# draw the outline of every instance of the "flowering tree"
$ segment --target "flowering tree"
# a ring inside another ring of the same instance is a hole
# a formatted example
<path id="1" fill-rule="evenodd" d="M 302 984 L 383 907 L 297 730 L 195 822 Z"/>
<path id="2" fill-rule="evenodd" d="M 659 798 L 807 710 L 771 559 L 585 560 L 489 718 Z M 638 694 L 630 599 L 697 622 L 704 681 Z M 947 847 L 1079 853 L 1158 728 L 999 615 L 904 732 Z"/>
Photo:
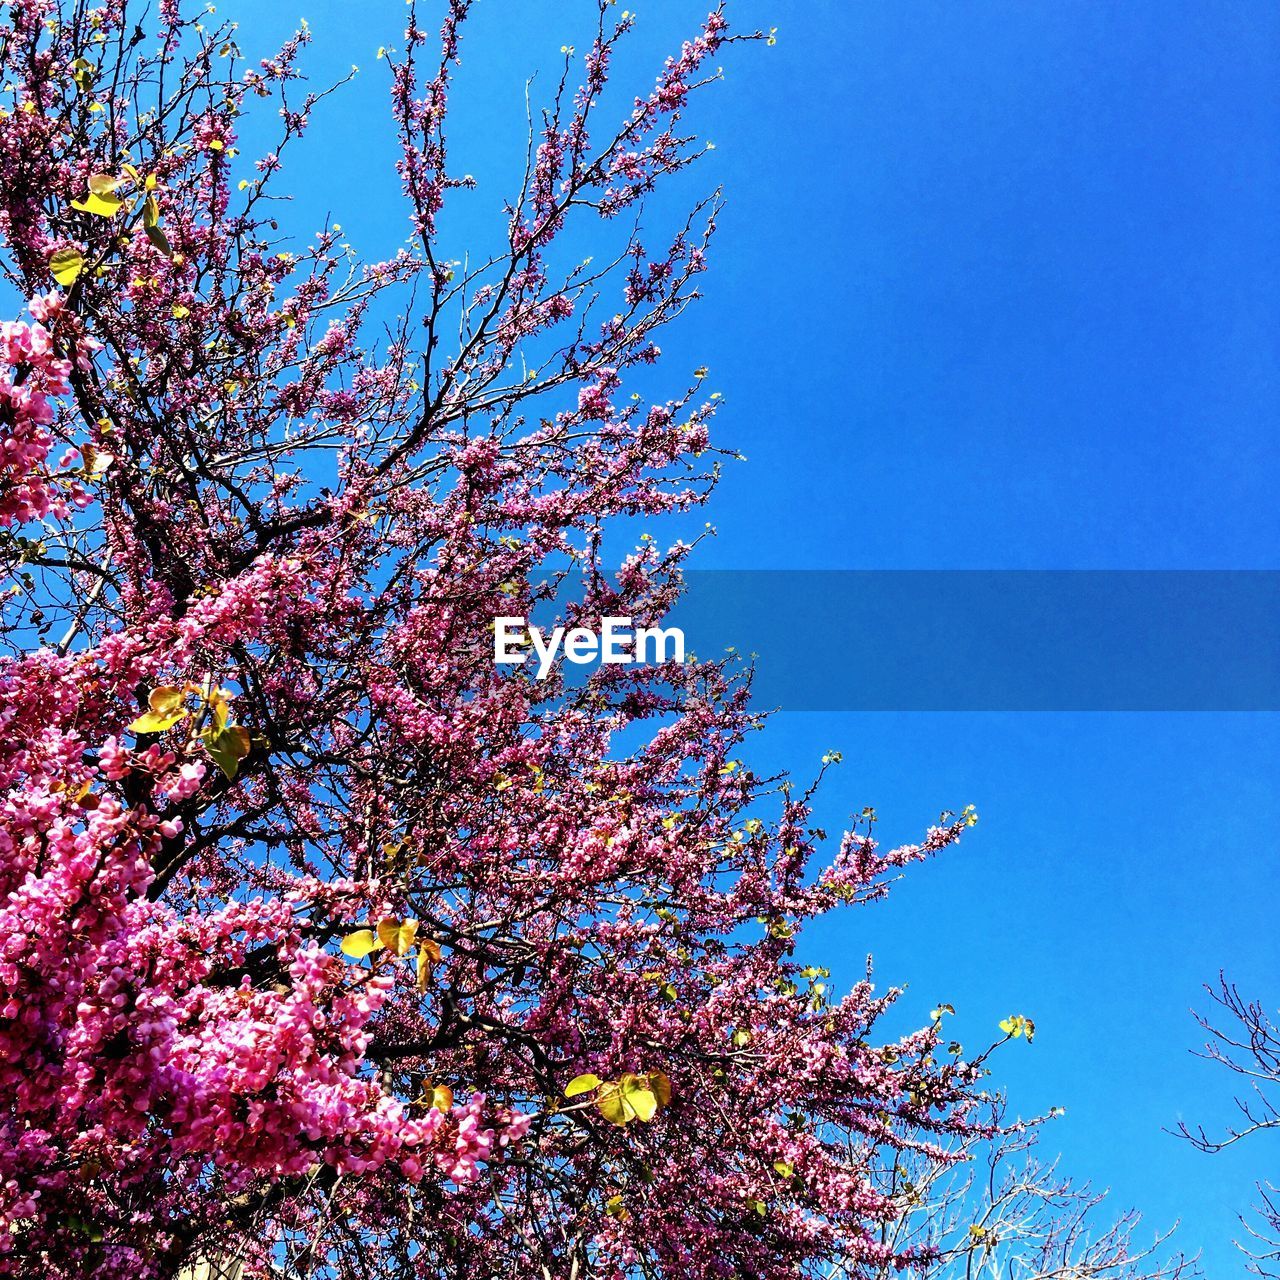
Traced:
<path id="1" fill-rule="evenodd" d="M 757 776 L 738 754 L 755 725 L 745 672 L 726 663 L 602 668 L 580 687 L 493 664 L 492 621 L 560 599 L 571 624 L 622 614 L 655 623 L 675 599 L 688 546 L 641 542 L 616 572 L 599 550 L 609 521 L 683 510 L 704 499 L 717 470 L 700 376 L 653 403 L 628 387 L 660 359 L 655 334 L 694 298 L 717 209 L 709 201 L 656 242 L 640 230 L 645 197 L 702 153 L 683 117 L 734 36 L 717 8 L 641 96 L 604 115 L 609 65 L 632 20 L 603 0 L 586 56 L 574 55 L 533 133 L 524 178 L 505 209 L 501 252 L 481 262 L 451 250 L 437 220 L 461 180 L 447 164 L 446 108 L 470 0 L 451 0 L 430 38 L 411 7 L 402 48 L 389 59 L 410 245 L 387 261 L 360 264 L 331 224 L 303 243 L 283 240 L 273 199 L 286 149 L 307 131 L 318 99 L 298 73 L 305 28 L 272 57 L 245 64 L 235 28 L 179 6 L 10 0 L 0 27 L 0 223 L 4 270 L 28 314 L 0 327 L 0 511 L 8 652 L 0 671 L 0 1275 L 153 1278 L 216 1273 L 302 1277 L 862 1277 L 929 1260 L 934 1249 L 891 1231 L 906 1204 L 891 1172 L 905 1159 L 942 1167 L 965 1158 L 983 1060 L 947 1043 L 942 1014 L 905 1036 L 877 1027 L 896 995 L 863 982 L 838 1000 L 794 954 L 806 920 L 883 895 L 889 876 L 954 842 L 973 815 L 946 816 L 914 846 L 879 849 L 867 821 L 821 866 L 807 793 Z M 242 154 L 251 109 L 267 106 L 280 132 L 273 151 Z"/>

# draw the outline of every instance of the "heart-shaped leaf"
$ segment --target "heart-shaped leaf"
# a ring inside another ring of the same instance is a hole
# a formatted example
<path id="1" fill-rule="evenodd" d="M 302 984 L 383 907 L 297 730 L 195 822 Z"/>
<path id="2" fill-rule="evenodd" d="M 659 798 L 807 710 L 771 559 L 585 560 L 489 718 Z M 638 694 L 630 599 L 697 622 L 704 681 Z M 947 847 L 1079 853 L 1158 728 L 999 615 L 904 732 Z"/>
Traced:
<path id="1" fill-rule="evenodd" d="M 601 1115 L 612 1124 L 622 1127 L 637 1119 L 645 1123 L 652 1120 L 658 1109 L 658 1100 L 655 1094 L 641 1078 L 631 1073 L 626 1073 L 616 1082 L 608 1083 L 601 1088 L 596 1105 Z"/>
<path id="2" fill-rule="evenodd" d="M 129 730 L 136 733 L 152 733 L 163 732 L 178 723 L 186 714 L 184 690 L 173 686 L 159 686 L 151 691 L 148 699 L 149 711 L 129 724 Z"/>
<path id="3" fill-rule="evenodd" d="M 382 945 L 393 951 L 398 956 L 404 956 L 413 946 L 419 923 L 415 920 L 402 921 L 393 917 L 388 917 L 379 921 L 377 928 L 378 937 Z"/>
<path id="4" fill-rule="evenodd" d="M 88 194 L 81 200 L 75 200 L 71 202 L 73 208 L 102 217 L 113 217 L 125 203 L 125 199 L 115 193 L 122 180 L 106 174 L 93 174 L 88 181 Z"/>
<path id="5" fill-rule="evenodd" d="M 565 1089 L 564 1094 L 565 1098 L 572 1098 L 599 1088 L 603 1081 L 593 1073 L 585 1073 L 574 1078 Z"/>
<path id="6" fill-rule="evenodd" d="M 85 262 L 83 255 L 78 249 L 64 248 L 53 253 L 49 260 L 50 270 L 56 282 L 66 288 L 74 283 L 81 273 Z"/>
<path id="7" fill-rule="evenodd" d="M 343 953 L 354 959 L 361 959 L 378 949 L 381 945 L 373 931 L 369 929 L 361 929 L 345 936 L 341 941 L 340 946 Z"/>
<path id="8" fill-rule="evenodd" d="M 250 753 L 251 743 L 249 729 L 240 725 L 230 725 L 220 728 L 215 722 L 201 732 L 200 738 L 210 756 L 228 779 L 235 778 L 241 760 Z"/>

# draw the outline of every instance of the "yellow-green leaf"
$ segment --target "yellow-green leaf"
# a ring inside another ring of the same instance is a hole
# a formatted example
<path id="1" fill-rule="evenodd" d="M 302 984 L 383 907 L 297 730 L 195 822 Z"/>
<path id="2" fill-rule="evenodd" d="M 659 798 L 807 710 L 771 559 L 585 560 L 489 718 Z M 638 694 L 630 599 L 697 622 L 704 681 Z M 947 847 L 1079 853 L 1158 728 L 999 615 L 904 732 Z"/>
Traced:
<path id="1" fill-rule="evenodd" d="M 235 778 L 240 760 L 248 755 L 251 748 L 251 738 L 248 728 L 238 725 L 230 725 L 220 728 L 215 724 L 211 724 L 201 732 L 200 739 L 211 757 L 228 779 Z"/>
<path id="2" fill-rule="evenodd" d="M 158 686 L 151 691 L 148 698 L 149 709 L 159 714 L 166 714 L 178 711 L 184 707 L 185 691 L 181 688 L 174 686 Z"/>
<path id="3" fill-rule="evenodd" d="M 634 1112 L 637 1118 L 646 1123 L 652 1120 L 659 1107 L 657 1095 L 644 1080 L 628 1074 L 623 1076 L 620 1082 L 624 1101 Z"/>
<path id="4" fill-rule="evenodd" d="M 377 928 L 378 937 L 382 945 L 393 951 L 398 956 L 404 956 L 412 948 L 419 924 L 416 920 L 403 921 L 393 917 L 386 917 L 379 921 Z"/>
<path id="5" fill-rule="evenodd" d="M 83 473 L 87 479 L 94 479 L 105 473 L 115 461 L 114 455 L 87 442 L 79 447 L 83 462 L 82 469 Z"/>
<path id="6" fill-rule="evenodd" d="M 576 1077 L 569 1083 L 564 1092 L 566 1098 L 572 1098 L 599 1088 L 603 1081 L 593 1073 L 586 1073 Z"/>
<path id="7" fill-rule="evenodd" d="M 56 282 L 65 287 L 74 283 L 83 269 L 85 261 L 81 251 L 71 248 L 64 248 L 53 253 L 49 260 L 50 270 Z"/>
<path id="8" fill-rule="evenodd" d="M 637 1119 L 646 1123 L 652 1120 L 658 1109 L 657 1097 L 641 1078 L 631 1073 L 626 1073 L 618 1081 L 606 1084 L 601 1088 L 596 1105 L 602 1116 L 611 1123 L 621 1127 Z"/>
<path id="9" fill-rule="evenodd" d="M 144 224 L 145 234 L 153 246 L 167 257 L 174 259 L 175 255 L 163 229 L 157 225 L 148 225 Z"/>
<path id="10" fill-rule="evenodd" d="M 1011 1016 L 999 1022 L 999 1028 L 1008 1036 L 1014 1039 L 1025 1036 L 1029 1043 L 1033 1041 L 1035 1032 L 1035 1022 L 1020 1014 Z"/>
<path id="11" fill-rule="evenodd" d="M 160 208 L 155 195 L 148 193 L 143 208 L 143 225 L 145 233 L 153 246 L 169 257 L 173 258 L 173 251 L 165 233 L 160 226 Z M 147 177 L 147 189 L 149 193 L 154 185 L 154 174 Z"/>
<path id="12" fill-rule="evenodd" d="M 620 1127 L 624 1127 L 635 1118 L 623 1099 L 620 1086 L 615 1083 L 608 1083 L 601 1088 L 596 1104 L 598 1110 L 605 1120 Z"/>
<path id="13" fill-rule="evenodd" d="M 442 961 L 442 952 L 439 943 L 431 939 L 418 940 L 418 952 L 416 964 L 416 978 L 418 990 L 426 990 L 429 983 L 433 965 Z"/>
<path id="14" fill-rule="evenodd" d="M 106 218 L 114 216 L 122 206 L 123 200 L 114 196 L 104 198 L 91 193 L 82 200 L 72 200 L 71 207 L 79 211 L 89 213 Z"/>
<path id="15" fill-rule="evenodd" d="M 343 953 L 354 959 L 361 959 L 379 948 L 381 944 L 372 930 L 368 929 L 361 929 L 343 937 L 340 946 Z"/>
<path id="16" fill-rule="evenodd" d="M 72 75 L 73 80 L 79 90 L 86 93 L 91 89 L 95 76 L 95 70 L 92 64 L 82 57 L 74 60 L 71 65 Z"/>
<path id="17" fill-rule="evenodd" d="M 171 686 L 159 686 L 151 691 L 148 699 L 149 711 L 135 720 L 128 726 L 129 730 L 136 733 L 152 733 L 163 732 L 179 722 L 186 714 L 183 689 Z"/>
<path id="18" fill-rule="evenodd" d="M 201 692 L 201 696 L 209 708 L 215 728 L 221 732 L 229 726 L 231 692 L 225 689 L 216 687 L 210 681 Z"/>
<path id="19" fill-rule="evenodd" d="M 88 181 L 88 194 L 81 200 L 72 200 L 72 208 L 103 217 L 113 217 L 125 203 L 124 199 L 116 193 L 121 180 L 106 174 L 93 174 Z"/>
<path id="20" fill-rule="evenodd" d="M 670 1104 L 672 1089 L 670 1080 L 663 1072 L 650 1072 L 647 1077 L 648 1086 L 655 1096 L 660 1107 L 665 1107 Z"/>

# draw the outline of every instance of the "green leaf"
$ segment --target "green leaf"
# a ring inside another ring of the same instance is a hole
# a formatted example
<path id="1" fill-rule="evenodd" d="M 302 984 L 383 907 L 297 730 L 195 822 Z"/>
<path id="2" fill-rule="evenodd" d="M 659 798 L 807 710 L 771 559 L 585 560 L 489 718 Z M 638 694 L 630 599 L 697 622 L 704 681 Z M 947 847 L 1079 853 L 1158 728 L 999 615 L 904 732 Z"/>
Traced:
<path id="1" fill-rule="evenodd" d="M 648 1087 L 654 1094 L 660 1107 L 665 1107 L 670 1104 L 672 1089 L 670 1080 L 663 1072 L 650 1072 L 647 1077 Z"/>
<path id="2" fill-rule="evenodd" d="M 597 1089 L 602 1083 L 599 1077 L 589 1072 L 576 1077 L 569 1083 L 564 1092 L 565 1098 L 572 1098 Z"/>
<path id="3" fill-rule="evenodd" d="M 149 711 L 129 724 L 128 729 L 138 734 L 163 732 L 176 724 L 187 715 L 184 690 L 173 686 L 159 686 L 151 691 L 148 699 Z"/>
<path id="4" fill-rule="evenodd" d="M 360 959 L 379 949 L 381 945 L 377 937 L 371 929 L 362 929 L 347 935 L 341 940 L 340 947 L 343 953 L 354 959 Z"/>
<path id="5" fill-rule="evenodd" d="M 1009 1037 L 1014 1039 L 1025 1036 L 1029 1043 L 1033 1042 L 1035 1031 L 1035 1022 L 1020 1014 L 1011 1016 L 999 1022 L 999 1028 Z"/>
<path id="6" fill-rule="evenodd" d="M 101 1243 L 103 1239 L 103 1232 L 99 1226 L 76 1215 L 70 1215 L 67 1220 L 67 1227 L 73 1232 L 86 1238 L 93 1243 Z"/>
<path id="7" fill-rule="evenodd" d="M 158 202 L 154 194 L 148 194 L 143 207 L 143 228 L 151 244 L 166 256 L 172 258 L 173 251 L 165 233 L 160 226 L 160 211 Z"/>
<path id="8" fill-rule="evenodd" d="M 241 725 L 227 725 L 221 729 L 215 724 L 204 729 L 199 736 L 210 756 L 228 779 L 235 778 L 240 762 L 250 751 L 251 745 L 249 730 Z"/>
<path id="9" fill-rule="evenodd" d="M 148 239 L 154 247 L 170 259 L 174 256 L 172 248 L 163 229 L 156 225 L 144 225 L 144 229 Z"/>
<path id="10" fill-rule="evenodd" d="M 404 956 L 412 948 L 419 924 L 416 920 L 402 921 L 393 917 L 388 917 L 379 921 L 377 928 L 377 935 L 383 946 L 395 952 L 396 956 Z"/>
<path id="11" fill-rule="evenodd" d="M 106 174 L 93 174 L 88 181 L 88 193 L 84 199 L 71 201 L 72 208 L 103 217 L 113 217 L 125 203 L 125 199 L 115 193 L 122 180 Z"/>
<path id="12" fill-rule="evenodd" d="M 81 252 L 72 248 L 64 248 L 53 253 L 49 260 L 50 270 L 56 282 L 65 287 L 74 283 L 83 270 L 85 260 Z"/>
<path id="13" fill-rule="evenodd" d="M 626 1073 L 616 1082 L 608 1083 L 602 1087 L 596 1105 L 601 1115 L 612 1124 L 622 1127 L 637 1119 L 645 1123 L 651 1121 L 658 1110 L 659 1104 L 657 1096 L 646 1080 L 631 1073 Z"/>
<path id="14" fill-rule="evenodd" d="M 88 93 L 91 89 L 95 78 L 95 69 L 92 64 L 85 59 L 81 57 L 74 60 L 71 65 L 72 77 L 79 91 Z"/>

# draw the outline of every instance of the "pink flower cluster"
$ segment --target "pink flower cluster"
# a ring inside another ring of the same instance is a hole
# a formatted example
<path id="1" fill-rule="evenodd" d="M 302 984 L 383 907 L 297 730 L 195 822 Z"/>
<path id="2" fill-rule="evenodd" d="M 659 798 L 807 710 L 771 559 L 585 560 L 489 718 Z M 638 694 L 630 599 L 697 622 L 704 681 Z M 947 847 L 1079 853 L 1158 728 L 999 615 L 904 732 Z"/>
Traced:
<path id="1" fill-rule="evenodd" d="M 360 969 L 307 936 L 305 909 L 329 891 L 301 880 L 283 892 L 186 912 L 152 899 L 157 865 L 185 832 L 185 813 L 210 785 L 208 766 L 156 745 L 130 751 L 115 731 L 94 740 L 95 728 L 123 719 L 107 669 L 127 652 L 132 673 L 264 633 L 270 616 L 255 602 L 275 566 L 255 566 L 241 585 L 195 603 L 178 626 L 139 637 L 116 636 L 106 649 L 61 659 L 45 651 L 1 664 L 0 803 L 0 1105 L 10 1121 L 0 1124 L 0 1275 L 69 1219 L 117 1212 L 119 1198 L 135 1198 L 153 1221 L 171 1212 L 189 1215 L 190 1177 L 218 1176 L 241 1188 L 307 1174 L 318 1168 L 369 1176 L 385 1169 L 415 1182 L 434 1172 L 459 1184 L 475 1182 L 483 1165 L 527 1130 L 528 1116 L 493 1111 L 479 1093 L 452 1110 L 429 1107 L 412 1114 L 364 1064 L 372 1026 L 395 984 L 390 972 Z M 252 957 L 266 950 L 283 979 L 264 986 L 251 978 Z M 126 804 L 117 791 L 139 778 L 151 797 Z M 178 1169 L 191 1174 L 170 1189 L 167 1178 Z"/>
<path id="2" fill-rule="evenodd" d="M 42 323 L 0 322 L 0 363 L 9 371 L 0 373 L 0 525 L 11 525 L 52 516 L 65 520 L 74 506 L 87 503 L 87 496 L 79 485 L 51 475 L 46 464 L 56 440 L 51 429 L 56 415 L 51 398 L 67 393 L 71 362 L 57 357 L 49 330 Z"/>

